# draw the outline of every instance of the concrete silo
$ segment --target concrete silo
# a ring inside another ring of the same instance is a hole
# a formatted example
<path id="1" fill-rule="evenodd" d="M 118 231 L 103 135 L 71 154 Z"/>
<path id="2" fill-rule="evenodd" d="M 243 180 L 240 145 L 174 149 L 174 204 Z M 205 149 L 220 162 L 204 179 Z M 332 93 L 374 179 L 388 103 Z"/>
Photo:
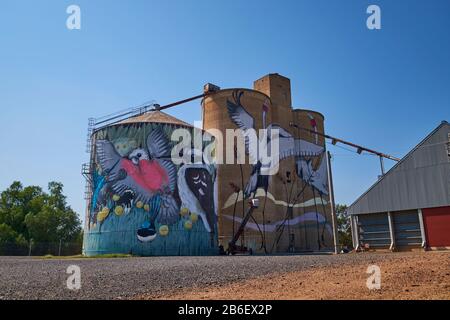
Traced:
<path id="1" fill-rule="evenodd" d="M 220 129 L 224 138 L 224 146 L 232 142 L 227 140 L 226 130 L 239 128 L 244 131 L 250 126 L 257 130 L 265 128 L 280 128 L 280 140 L 286 141 L 280 144 L 280 152 L 285 154 L 280 161 L 279 169 L 276 174 L 265 176 L 260 174 L 258 165 L 244 164 L 217 164 L 219 231 L 219 243 L 226 248 L 238 229 L 248 207 L 248 199 L 255 197 L 260 199 L 260 206 L 253 213 L 238 243 L 260 253 L 278 253 L 333 249 L 333 235 L 330 208 L 328 201 L 328 186 L 326 164 L 325 142 L 323 137 L 313 132 L 324 133 L 324 118 L 320 113 L 306 110 L 292 110 L 290 80 L 277 74 L 270 74 L 254 82 L 254 90 L 237 88 L 222 90 L 206 97 L 203 102 L 203 130 Z M 257 181 L 251 190 L 252 181 Z"/>
<path id="2" fill-rule="evenodd" d="M 88 256 L 111 253 L 120 253 L 142 255 L 202 255 L 217 254 L 217 228 L 214 184 L 216 176 L 215 166 L 202 163 L 176 165 L 171 158 L 171 151 L 176 142 L 171 140 L 172 133 L 179 128 L 192 132 L 194 128 L 186 123 L 159 111 L 151 111 L 96 130 L 92 134 L 92 150 L 89 170 L 91 186 L 87 206 L 86 223 L 83 253 Z M 198 188 L 198 181 L 203 187 Z"/>
<path id="3" fill-rule="evenodd" d="M 295 171 L 298 178 L 296 182 L 298 190 L 302 190 L 298 203 L 304 203 L 304 206 L 296 208 L 297 215 L 304 215 L 309 218 L 304 220 L 304 225 L 298 231 L 299 237 L 303 242 L 301 246 L 307 250 L 331 249 L 333 245 L 333 236 L 331 210 L 329 202 L 329 191 L 327 169 L 327 156 L 325 151 L 318 157 L 299 156 L 295 157 Z M 326 148 L 326 142 L 324 136 L 324 116 L 320 113 L 315 111 L 303 109 L 295 109 L 293 112 L 293 121 L 295 125 L 293 132 L 296 138 L 320 146 L 325 150 Z M 303 130 L 299 128 L 305 128 L 311 131 Z"/>

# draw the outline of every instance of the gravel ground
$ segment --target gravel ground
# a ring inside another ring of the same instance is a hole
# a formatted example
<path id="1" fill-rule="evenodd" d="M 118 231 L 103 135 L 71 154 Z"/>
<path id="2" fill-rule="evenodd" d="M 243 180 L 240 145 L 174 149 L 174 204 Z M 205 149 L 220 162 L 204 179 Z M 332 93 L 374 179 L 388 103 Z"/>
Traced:
<path id="1" fill-rule="evenodd" d="M 366 285 L 367 277 L 367 261 L 358 261 L 354 260 L 352 264 L 343 264 L 324 267 L 322 266 L 290 272 L 275 274 L 268 277 L 264 276 L 248 280 L 204 288 L 194 288 L 180 290 L 171 294 L 144 296 L 143 299 L 202 300 L 253 300 L 298 300 L 313 299 L 318 300 L 325 299 L 330 300 L 353 299 L 376 300 L 384 299 L 395 300 L 422 300 L 441 299 L 450 300 L 450 252 L 418 252 L 399 256 L 397 253 L 396 258 L 376 262 L 380 269 L 380 287 L 375 290 L 369 290 Z"/>
<path id="2" fill-rule="evenodd" d="M 0 257 L 0 299 L 129 299 L 170 296 L 194 288 L 212 288 L 262 277 L 271 278 L 283 273 L 329 267 L 360 265 L 367 265 L 406 258 L 412 253 L 363 253 L 365 254 L 327 255 L 264 256 L 172 257 L 124 258 L 98 259 L 45 259 L 17 257 Z M 81 269 L 81 289 L 76 291 L 67 289 L 66 282 L 68 275 L 66 271 L 69 265 L 78 265 Z"/>

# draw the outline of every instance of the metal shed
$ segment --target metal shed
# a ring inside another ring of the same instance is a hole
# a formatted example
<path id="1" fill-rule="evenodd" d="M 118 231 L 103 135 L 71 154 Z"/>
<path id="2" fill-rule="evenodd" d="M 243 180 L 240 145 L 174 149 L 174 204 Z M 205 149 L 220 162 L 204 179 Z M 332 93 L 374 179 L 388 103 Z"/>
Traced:
<path id="1" fill-rule="evenodd" d="M 432 248 L 450 247 L 450 124 L 444 121 L 424 139 L 348 208 L 348 212 L 351 216 L 352 234 L 355 248 L 367 247 L 374 248 L 388 248 L 393 249 L 417 247 Z"/>

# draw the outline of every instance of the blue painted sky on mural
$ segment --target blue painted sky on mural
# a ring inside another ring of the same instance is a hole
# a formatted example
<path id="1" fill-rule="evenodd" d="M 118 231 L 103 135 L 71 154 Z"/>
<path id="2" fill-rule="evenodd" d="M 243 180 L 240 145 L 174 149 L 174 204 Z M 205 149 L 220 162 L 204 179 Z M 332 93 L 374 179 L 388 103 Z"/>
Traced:
<path id="1" fill-rule="evenodd" d="M 397 156 L 402 156 L 443 120 L 450 120 L 450 5 L 447 0 L 387 1 L 215 1 L 14 1 L 0 2 L 0 105 L 1 115 L 0 190 L 4 189 L 14 180 L 45 186 L 50 179 L 64 182 L 70 205 L 84 216 L 84 180 L 80 174 L 81 164 L 89 159 L 85 152 L 87 118 L 100 116 L 154 99 L 163 104 L 200 93 L 205 82 L 212 82 L 223 87 L 251 87 L 254 80 L 268 73 L 277 72 L 291 78 L 294 106 L 317 110 L 325 115 L 327 133 Z M 333 163 L 337 202 L 349 204 L 375 181 L 379 172 L 379 160 L 372 156 L 360 156 L 337 147 L 329 147 L 335 157 Z M 380 5 L 382 12 L 382 30 L 372 32 L 366 28 L 366 8 L 371 4 Z M 82 30 L 70 31 L 65 27 L 67 6 L 76 3 L 82 9 Z M 189 122 L 200 119 L 199 103 L 195 102 L 170 110 L 170 114 Z"/>

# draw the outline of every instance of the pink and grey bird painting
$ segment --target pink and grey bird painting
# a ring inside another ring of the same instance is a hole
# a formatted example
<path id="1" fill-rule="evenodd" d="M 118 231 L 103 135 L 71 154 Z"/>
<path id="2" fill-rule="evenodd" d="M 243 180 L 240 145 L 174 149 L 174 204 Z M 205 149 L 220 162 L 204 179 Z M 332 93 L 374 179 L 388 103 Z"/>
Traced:
<path id="1" fill-rule="evenodd" d="M 176 186 L 177 176 L 176 167 L 170 159 L 170 145 L 168 139 L 160 129 L 154 128 L 148 136 L 145 147 L 132 150 L 128 155 L 122 157 L 115 149 L 112 143 L 107 140 L 100 140 L 96 142 L 96 150 L 97 158 L 106 181 L 105 188 L 109 188 L 116 194 L 121 196 L 131 189 L 133 191 L 135 203 L 139 201 L 147 204 L 156 194 L 161 198 L 160 205 L 157 211 L 158 212 L 157 221 L 163 224 L 172 224 L 176 222 L 178 218 L 178 205 L 173 195 Z"/>

